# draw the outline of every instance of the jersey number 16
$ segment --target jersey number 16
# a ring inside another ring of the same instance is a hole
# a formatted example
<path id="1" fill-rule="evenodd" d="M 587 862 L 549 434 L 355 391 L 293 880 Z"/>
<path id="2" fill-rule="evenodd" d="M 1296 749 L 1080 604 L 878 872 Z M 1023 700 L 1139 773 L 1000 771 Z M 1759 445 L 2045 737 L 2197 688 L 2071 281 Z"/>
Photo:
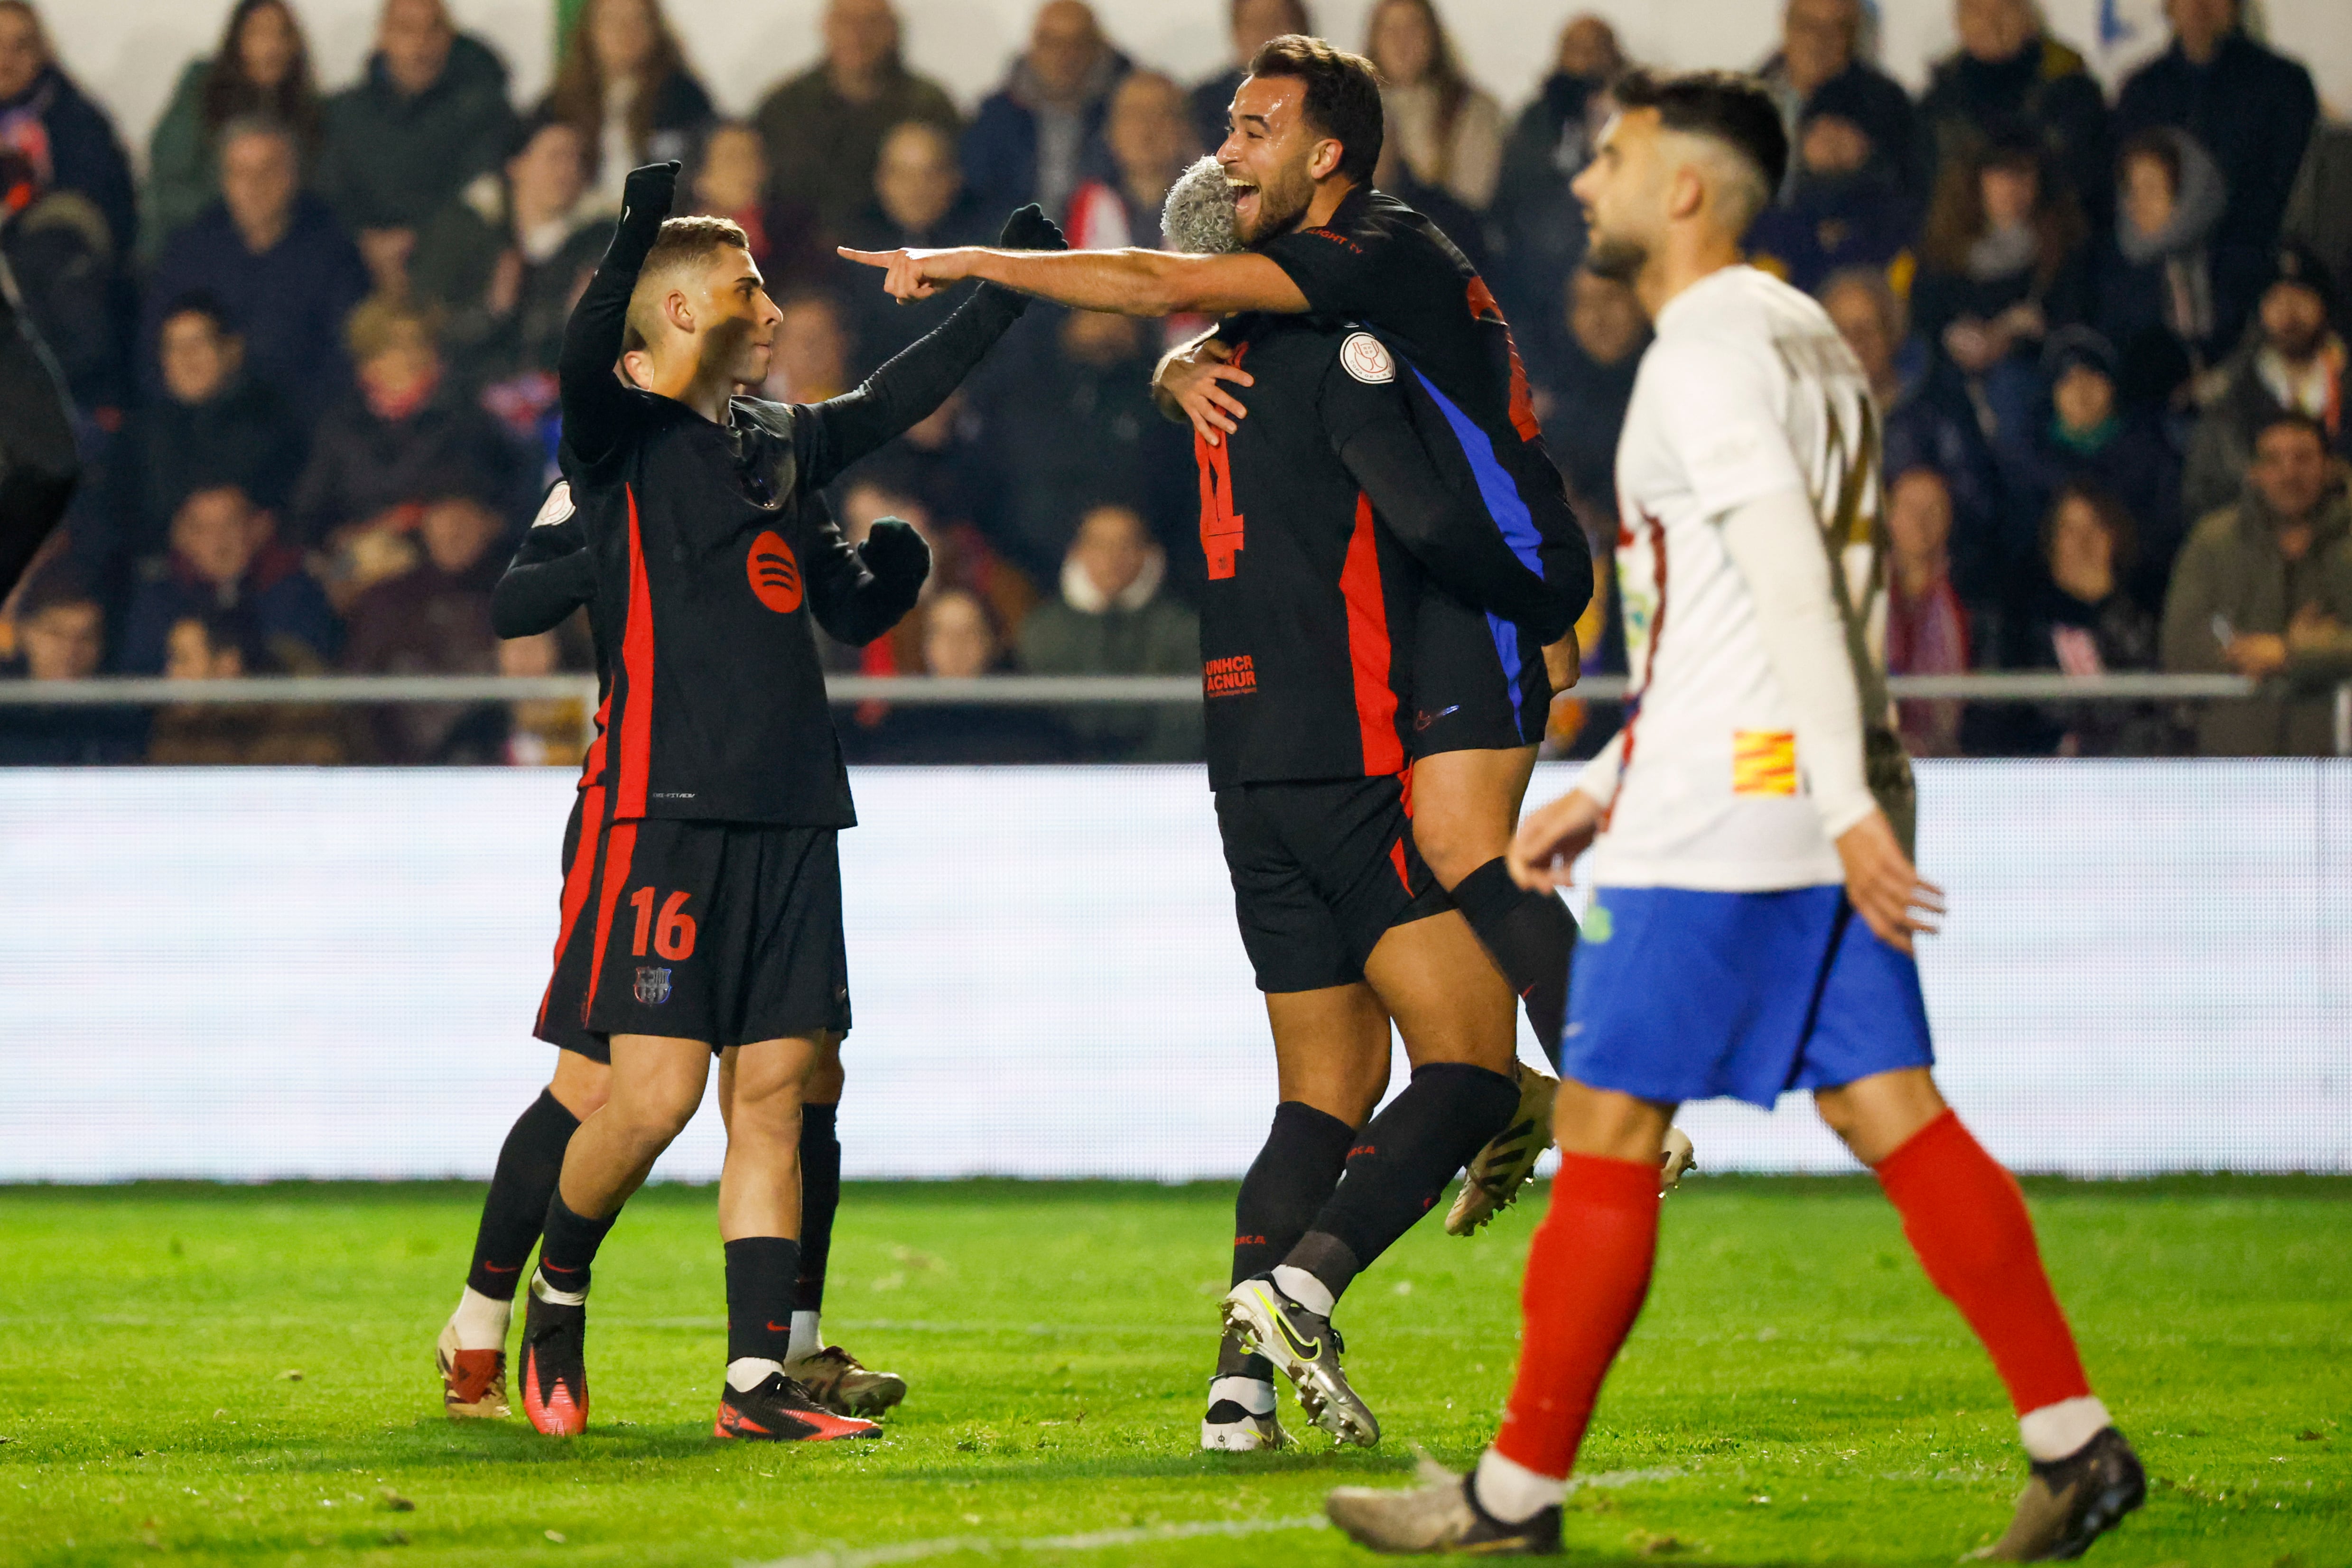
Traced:
<path id="1" fill-rule="evenodd" d="M 658 894 L 654 887 L 646 885 L 630 895 L 628 902 L 636 911 L 632 955 L 642 957 L 647 955 L 649 938 L 654 953 L 675 963 L 692 957 L 698 932 L 696 921 L 683 910 L 690 896 L 685 890 L 673 893 L 662 904 L 657 918 L 655 906 Z"/>

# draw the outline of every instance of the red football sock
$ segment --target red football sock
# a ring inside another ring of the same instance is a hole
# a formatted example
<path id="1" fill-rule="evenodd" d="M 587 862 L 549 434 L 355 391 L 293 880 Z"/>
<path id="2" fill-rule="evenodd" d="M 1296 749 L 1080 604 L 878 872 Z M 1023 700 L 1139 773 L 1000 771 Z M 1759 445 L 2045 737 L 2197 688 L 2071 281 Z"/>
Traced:
<path id="1" fill-rule="evenodd" d="M 1524 1329 L 1518 1370 L 1495 1447 L 1507 1459 L 1546 1477 L 1569 1476 L 1603 1379 L 1639 1313 L 1649 1284 L 1655 1251 L 1659 1207 L 1656 1165 L 1563 1153 L 1549 1213 L 1535 1235 L 1522 1290 Z"/>
<path id="2" fill-rule="evenodd" d="M 1956 1305 L 1988 1350 L 2020 1416 L 2090 1392 L 2073 1335 L 2044 1270 L 2021 1189 L 2012 1176 L 1989 1155 L 1952 1112 L 1948 1111 L 1876 1166 L 1876 1172 L 1931 1282 Z"/>

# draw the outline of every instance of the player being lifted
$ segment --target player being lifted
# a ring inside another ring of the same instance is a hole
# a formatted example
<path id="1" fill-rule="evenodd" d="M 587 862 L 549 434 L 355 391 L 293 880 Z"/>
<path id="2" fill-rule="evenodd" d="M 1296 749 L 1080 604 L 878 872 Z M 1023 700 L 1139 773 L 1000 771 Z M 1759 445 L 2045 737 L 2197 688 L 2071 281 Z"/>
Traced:
<path id="1" fill-rule="evenodd" d="M 1246 1450 L 1281 1445 L 1273 1368 L 1293 1380 L 1307 1416 L 1344 1442 L 1376 1442 L 1379 1425 L 1345 1378 L 1331 1316 L 1336 1298 L 1426 1210 L 1469 1156 L 1507 1123 L 1517 1104 L 1513 997 L 1414 847 L 1409 740 L 1415 710 L 1415 627 L 1434 586 L 1547 642 L 1561 637 L 1591 594 L 1590 563 L 1549 581 L 1536 548 L 1496 523 L 1438 397 L 1370 330 L 1315 317 L 1251 314 L 1226 324 L 1234 357 L 1255 373 L 1258 415 L 1224 444 L 1197 442 L 1206 576 L 1202 623 L 1210 779 L 1243 936 L 1274 1032 L 1280 1097 L 1273 1134 L 1239 1194 L 1226 1332 L 1201 1436 L 1203 1448 Z M 1218 215 L 1231 232 L 1232 193 L 1213 163 L 1187 176 L 1171 196 L 1168 233 L 1213 246 Z M 1392 1019 L 1414 1069 L 1410 1087 L 1367 1124 L 1388 1081 Z M 1377 156 L 1380 120 L 1360 129 Z"/>
<path id="2" fill-rule="evenodd" d="M 583 825 L 548 1009 L 572 1006 L 611 1055 L 610 1093 L 566 1144 L 527 1304 L 521 1378 L 524 1410 L 542 1433 L 574 1434 L 585 1426 L 584 1308 L 593 1256 L 622 1205 L 698 1105 L 714 1053 L 729 1139 L 719 1198 L 729 1301 L 728 1369 L 715 1428 L 720 1436 L 790 1439 L 871 1436 L 872 1423 L 834 1415 L 787 1373 L 803 1229 L 802 1106 L 839 1093 L 838 1043 L 850 1026 L 835 834 L 855 821 L 807 617 L 853 644 L 878 636 L 910 609 L 929 566 L 913 529 L 887 520 L 853 550 L 814 496 L 838 471 L 933 411 L 1023 309 L 1018 297 L 987 287 L 854 392 L 818 406 L 782 406 L 732 395 L 765 378 L 778 318 L 738 227 L 716 219 L 664 220 L 677 174 L 670 163 L 633 172 L 612 247 L 572 315 L 562 365 L 566 446 L 594 580 L 590 619 L 609 671 L 598 812 Z M 644 339 L 648 391 L 625 388 L 612 373 L 626 325 Z M 1004 244 L 1059 243 L 1058 233 L 1031 207 L 1008 223 Z"/>
<path id="3" fill-rule="evenodd" d="M 1396 1493 L 1343 1488 L 1329 1499 L 1330 1516 L 1360 1542 L 1391 1552 L 1557 1552 L 1564 1490 L 1602 1380 L 1648 1291 L 1659 1219 L 1653 1153 L 1678 1102 L 1729 1095 L 1769 1109 L 1786 1089 L 1811 1089 L 1822 1118 L 1878 1176 L 1928 1275 L 1983 1341 L 2017 1410 L 2032 1474 L 2011 1528 L 1987 1554 L 2015 1562 L 2074 1556 L 2143 1500 L 2142 1469 L 2090 1388 L 2015 1181 L 1990 1158 L 1939 1096 L 1912 943 L 1941 908 L 1910 860 L 1911 772 L 1894 737 L 1872 626 L 1884 611 L 1877 429 L 1865 380 L 1818 304 L 1739 260 L 1739 239 L 1782 178 L 1788 142 L 1770 98 L 1748 78 L 1702 74 L 1625 79 L 1595 161 L 1574 183 L 1591 227 L 1590 267 L 1633 283 L 1655 327 L 1619 446 L 1620 570 L 1639 696 L 1625 727 L 1570 793 L 1530 816 L 1511 850 L 1515 875 L 1549 889 L 1590 843 L 1593 895 L 1575 969 L 1556 1124 L 1563 1161 L 1528 1267 L 1520 1364 L 1497 1438 L 1472 1474 Z"/>

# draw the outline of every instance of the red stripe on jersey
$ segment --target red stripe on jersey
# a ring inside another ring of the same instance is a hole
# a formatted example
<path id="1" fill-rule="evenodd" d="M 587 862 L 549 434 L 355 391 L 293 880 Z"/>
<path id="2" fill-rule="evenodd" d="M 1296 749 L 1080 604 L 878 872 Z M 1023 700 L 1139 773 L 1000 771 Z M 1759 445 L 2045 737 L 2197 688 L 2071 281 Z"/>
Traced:
<path id="1" fill-rule="evenodd" d="M 1391 681 L 1393 657 L 1375 539 L 1373 510 L 1368 497 L 1360 491 L 1354 525 L 1339 581 L 1346 607 L 1348 638 L 1365 778 L 1397 774 L 1407 765 L 1396 726 L 1397 701 Z"/>
<path id="2" fill-rule="evenodd" d="M 585 1024 L 597 995 L 615 910 L 631 869 L 637 825 L 634 821 L 614 824 L 608 838 L 601 880 L 591 975 L 582 1002 L 582 1020 Z"/>
<path id="3" fill-rule="evenodd" d="M 1656 600 L 1649 632 L 1647 654 L 1644 661 L 1643 687 L 1644 692 L 1654 677 L 1654 666 L 1661 648 L 1667 607 L 1667 551 L 1661 521 L 1645 514 L 1643 520 L 1648 532 L 1654 560 L 1654 582 Z M 1641 710 L 1638 703 L 1623 727 L 1624 742 L 1619 760 L 1619 789 L 1601 814 L 1601 831 L 1606 831 L 1613 814 L 1615 800 L 1622 792 L 1623 778 L 1633 760 Z"/>
<path id="4" fill-rule="evenodd" d="M 1509 419 L 1524 442 L 1537 440 L 1541 434 L 1539 423 L 1534 412 L 1528 379 L 1507 320 L 1488 287 L 1475 275 L 1467 287 L 1467 303 L 1475 319 L 1489 319 L 1504 328 L 1509 364 Z"/>
<path id="5" fill-rule="evenodd" d="M 552 968 L 559 973 L 593 883 L 598 848 L 603 839 L 605 789 L 600 783 L 586 789 L 582 798 L 582 832 L 572 861 L 566 869 L 561 896 L 561 922 Z M 552 976 L 539 1013 L 539 1027 L 544 1028 L 554 984 Z"/>
<path id="6" fill-rule="evenodd" d="M 634 820 L 645 816 L 649 774 L 650 739 L 654 696 L 654 630 L 640 521 L 633 486 L 625 486 L 629 516 L 629 600 L 622 652 L 624 683 L 615 688 L 623 698 L 617 748 L 617 778 L 614 815 L 617 820 Z"/>
<path id="7" fill-rule="evenodd" d="M 594 738 L 585 753 L 581 778 L 581 787 L 602 784 L 607 747 L 611 699 L 609 686 L 593 716 Z"/>
<path id="8" fill-rule="evenodd" d="M 1401 883 L 1409 896 L 1413 892 L 1408 872 L 1403 842 L 1400 838 L 1392 842 L 1391 852 L 1391 863 Z"/>

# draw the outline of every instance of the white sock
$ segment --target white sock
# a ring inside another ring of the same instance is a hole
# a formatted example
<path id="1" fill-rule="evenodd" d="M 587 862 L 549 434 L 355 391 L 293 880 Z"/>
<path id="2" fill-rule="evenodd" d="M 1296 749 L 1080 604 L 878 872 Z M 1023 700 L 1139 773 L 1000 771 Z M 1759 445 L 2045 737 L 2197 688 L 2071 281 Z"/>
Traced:
<path id="1" fill-rule="evenodd" d="M 773 1359 L 755 1357 L 742 1357 L 730 1361 L 726 1373 L 726 1381 L 729 1386 L 738 1392 L 746 1392 L 757 1386 L 770 1376 L 782 1374 L 782 1364 Z"/>
<path id="2" fill-rule="evenodd" d="M 452 1319 L 460 1349 L 471 1351 L 503 1349 L 511 1320 L 512 1301 L 492 1299 L 467 1286 Z"/>
<path id="3" fill-rule="evenodd" d="M 1490 1447 L 1482 1457 L 1475 1471 L 1473 1485 L 1478 1504 L 1492 1517 L 1508 1525 L 1523 1522 L 1547 1508 L 1561 1504 L 1567 1490 L 1567 1479 L 1542 1475 L 1509 1459 Z"/>
<path id="4" fill-rule="evenodd" d="M 1318 1279 L 1307 1270 L 1287 1265 L 1278 1265 L 1272 1272 L 1274 1282 L 1286 1295 L 1311 1312 L 1328 1319 L 1335 1304 L 1335 1299 L 1330 1291 Z"/>
<path id="5" fill-rule="evenodd" d="M 1253 1416 L 1263 1416 L 1273 1414 L 1276 1405 L 1276 1390 L 1270 1382 L 1235 1375 L 1213 1378 L 1208 1396 L 1210 1406 L 1229 1400 L 1240 1405 Z"/>
<path id="6" fill-rule="evenodd" d="M 578 1307 L 584 1306 L 586 1291 L 567 1291 L 555 1289 L 545 1279 L 543 1274 L 535 1270 L 530 1288 L 539 1298 L 551 1304 Z"/>
<path id="7" fill-rule="evenodd" d="M 796 1311 L 792 1314 L 787 1360 L 797 1360 L 815 1353 L 824 1347 L 820 1332 L 820 1312 L 816 1311 Z"/>
<path id="8" fill-rule="evenodd" d="M 2046 1463 L 2064 1458 L 2079 1451 L 2103 1428 L 2112 1424 L 2108 1410 L 2096 1396 L 2085 1396 L 2066 1399 L 2027 1413 L 2019 1419 L 2021 1443 L 2032 1459 Z"/>

